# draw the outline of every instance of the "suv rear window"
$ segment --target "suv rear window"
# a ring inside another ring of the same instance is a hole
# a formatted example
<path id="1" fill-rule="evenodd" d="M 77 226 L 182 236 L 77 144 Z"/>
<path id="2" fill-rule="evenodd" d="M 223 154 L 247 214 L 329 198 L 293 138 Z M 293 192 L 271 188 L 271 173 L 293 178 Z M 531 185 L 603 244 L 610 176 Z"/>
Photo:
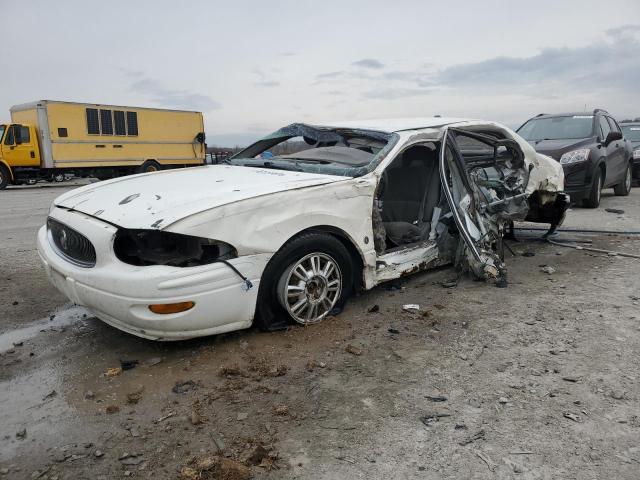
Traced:
<path id="1" fill-rule="evenodd" d="M 574 115 L 572 116 L 565 116 L 538 118 L 531 119 L 520 128 L 517 133 L 528 141 L 546 140 L 567 139 L 578 139 L 591 137 L 593 129 L 593 115 Z"/>

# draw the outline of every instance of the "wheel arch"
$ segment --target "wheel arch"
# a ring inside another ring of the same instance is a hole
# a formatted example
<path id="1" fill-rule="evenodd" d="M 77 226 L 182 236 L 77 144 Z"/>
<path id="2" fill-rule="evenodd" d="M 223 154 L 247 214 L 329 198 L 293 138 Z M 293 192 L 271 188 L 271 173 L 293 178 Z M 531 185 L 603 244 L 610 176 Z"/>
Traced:
<path id="1" fill-rule="evenodd" d="M 298 232 L 285 241 L 280 248 L 296 238 L 308 233 L 324 233 L 333 236 L 343 244 L 349 253 L 354 263 L 354 287 L 361 288 L 364 283 L 364 279 L 362 277 L 362 273 L 365 263 L 364 256 L 351 236 L 343 230 L 337 227 L 329 225 L 318 225 L 306 228 Z"/>

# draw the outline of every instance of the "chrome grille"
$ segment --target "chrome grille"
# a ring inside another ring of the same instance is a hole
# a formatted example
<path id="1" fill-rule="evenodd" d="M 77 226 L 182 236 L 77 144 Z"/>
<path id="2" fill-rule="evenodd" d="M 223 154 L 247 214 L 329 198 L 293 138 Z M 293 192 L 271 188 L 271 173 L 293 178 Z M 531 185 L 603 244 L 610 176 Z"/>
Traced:
<path id="1" fill-rule="evenodd" d="M 51 218 L 47 218 L 47 228 L 50 241 L 57 253 L 75 265 L 87 268 L 95 266 L 96 262 L 96 254 L 95 249 L 91 242 L 83 235 L 71 228 Z"/>

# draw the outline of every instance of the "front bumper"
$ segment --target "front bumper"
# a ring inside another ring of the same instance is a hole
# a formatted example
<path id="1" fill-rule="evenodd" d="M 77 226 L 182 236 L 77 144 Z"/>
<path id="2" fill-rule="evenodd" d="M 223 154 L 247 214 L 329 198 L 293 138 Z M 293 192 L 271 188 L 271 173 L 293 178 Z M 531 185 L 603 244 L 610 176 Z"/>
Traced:
<path id="1" fill-rule="evenodd" d="M 574 202 L 580 201 L 588 196 L 590 192 L 593 174 L 593 167 L 590 161 L 586 161 L 567 165 L 562 165 L 565 178 L 565 187 L 564 191 L 571 197 L 571 201 Z"/>
<path id="2" fill-rule="evenodd" d="M 260 277 L 270 255 L 264 254 L 239 257 L 230 262 L 251 281 L 254 286 L 247 291 L 241 278 L 226 265 L 219 263 L 185 268 L 162 266 L 137 267 L 120 262 L 113 253 L 112 246 L 116 228 L 87 215 L 56 208 L 51 216 L 86 236 L 93 243 L 96 250 L 96 266 L 92 268 L 79 267 L 62 258 L 51 246 L 45 226 L 38 233 L 38 251 L 51 282 L 74 303 L 85 306 L 103 321 L 126 332 L 145 338 L 157 340 L 178 340 L 221 333 L 246 328 L 253 323 Z M 174 303 L 192 300 L 196 305 L 188 311 L 173 314 L 155 314 L 148 309 L 149 304 Z"/>

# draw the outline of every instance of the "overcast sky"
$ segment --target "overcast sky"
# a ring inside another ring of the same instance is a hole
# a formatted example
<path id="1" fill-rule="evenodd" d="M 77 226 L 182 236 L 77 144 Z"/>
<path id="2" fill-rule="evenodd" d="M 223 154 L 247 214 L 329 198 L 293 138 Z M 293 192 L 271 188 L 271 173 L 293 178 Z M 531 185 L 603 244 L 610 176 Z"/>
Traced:
<path id="1" fill-rule="evenodd" d="M 0 37 L 4 46 L 0 55 L 0 119 L 8 119 L 11 105 L 43 99 L 203 110 L 209 144 L 241 144 L 293 121 L 319 121 L 440 115 L 493 119 L 515 127 L 536 113 L 605 108 L 617 117 L 640 116 L 640 0 L 530 0 L 384 1 L 372 0 L 166 1 L 27 1 L 1 0 Z"/>

